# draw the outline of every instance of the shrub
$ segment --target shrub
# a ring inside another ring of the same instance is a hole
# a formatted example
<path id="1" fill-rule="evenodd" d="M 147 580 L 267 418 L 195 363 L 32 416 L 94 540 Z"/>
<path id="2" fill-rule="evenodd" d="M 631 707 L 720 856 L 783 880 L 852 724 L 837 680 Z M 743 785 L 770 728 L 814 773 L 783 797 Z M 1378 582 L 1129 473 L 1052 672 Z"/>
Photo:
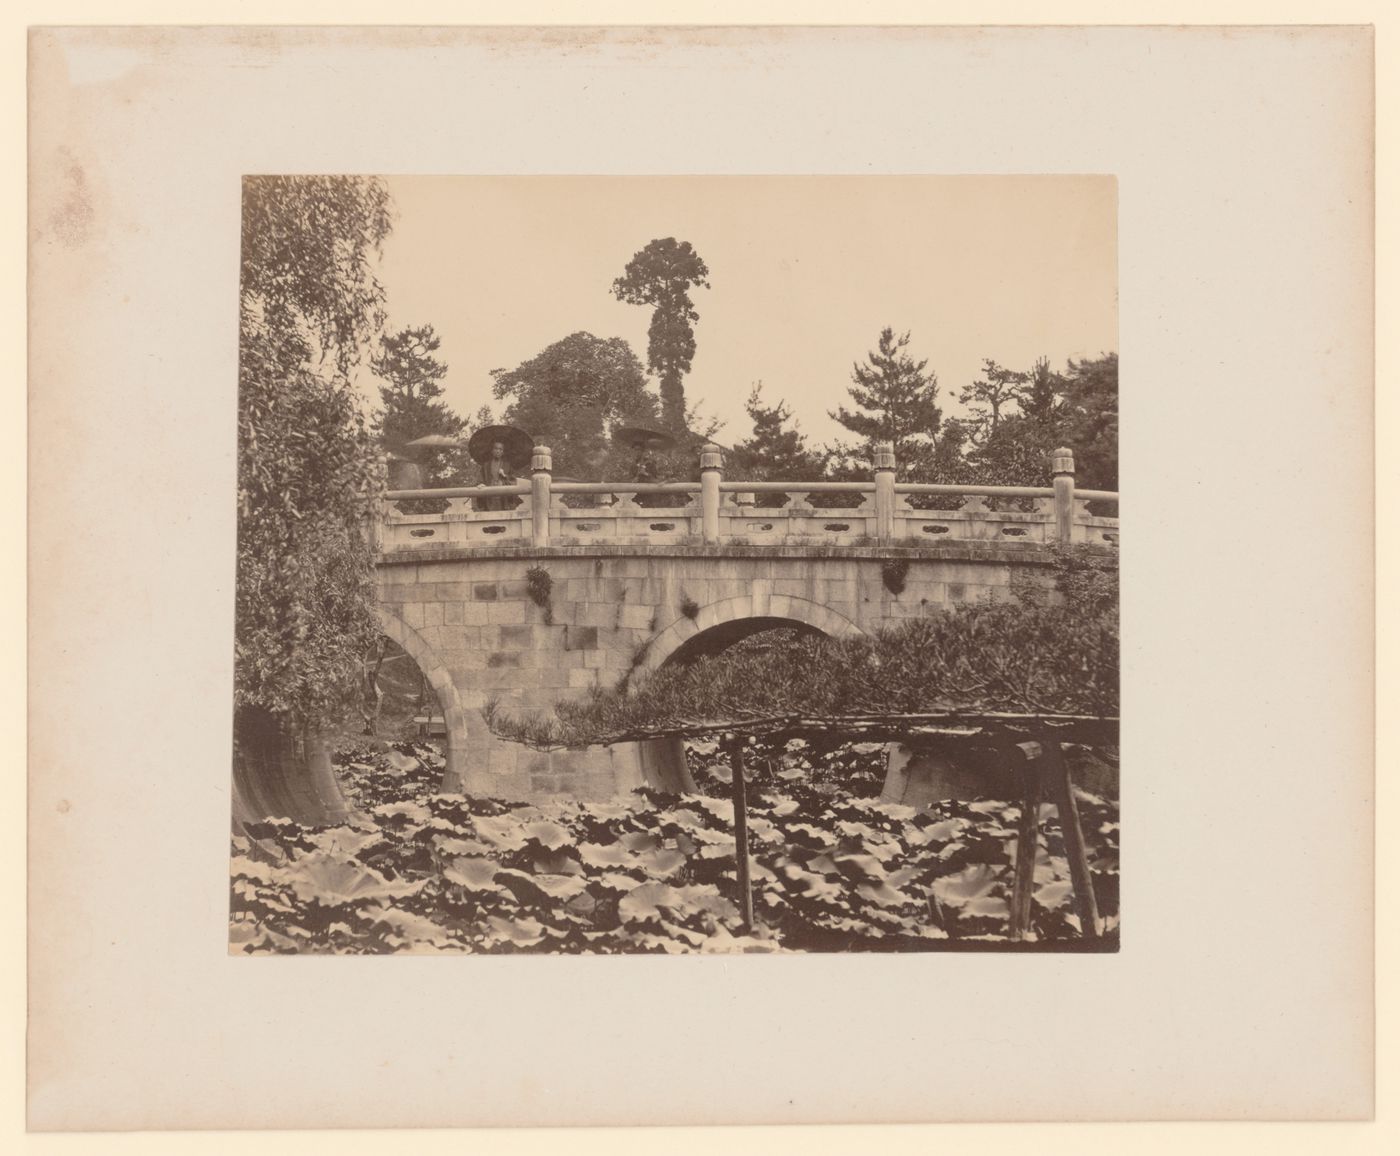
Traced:
<path id="1" fill-rule="evenodd" d="M 535 565 L 526 570 L 526 584 L 527 594 L 533 603 L 543 610 L 545 624 L 553 623 L 552 599 L 552 577 L 544 566 Z"/>
<path id="2" fill-rule="evenodd" d="M 897 596 L 905 589 L 910 563 L 907 558 L 890 558 L 883 561 L 881 567 L 882 582 L 887 590 Z"/>

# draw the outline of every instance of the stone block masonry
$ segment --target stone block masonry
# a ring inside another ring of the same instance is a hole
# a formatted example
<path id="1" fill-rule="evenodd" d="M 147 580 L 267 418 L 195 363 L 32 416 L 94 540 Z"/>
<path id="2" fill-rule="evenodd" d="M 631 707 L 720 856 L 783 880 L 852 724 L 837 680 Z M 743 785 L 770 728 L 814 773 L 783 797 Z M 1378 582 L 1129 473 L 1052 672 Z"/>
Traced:
<path id="1" fill-rule="evenodd" d="M 951 603 L 1006 596 L 1013 574 L 1049 583 L 1048 553 L 1032 548 L 961 542 L 914 551 L 860 546 L 820 548 L 742 545 L 558 546 L 513 550 L 466 547 L 439 550 L 431 562 L 385 554 L 376 570 L 384 630 L 407 649 L 434 687 L 448 720 L 449 788 L 533 801 L 557 794 L 590 801 L 616 797 L 667 771 L 656 753 L 644 758 L 637 743 L 583 752 L 537 752 L 492 737 L 479 712 L 493 698 L 510 710 L 549 711 L 558 701 L 661 665 L 680 647 L 706 629 L 723 629 L 742 619 L 785 620 L 837 635 L 872 631 L 884 624 L 938 612 Z M 553 578 L 552 623 L 527 595 L 525 569 L 543 565 Z M 881 563 L 893 554 L 910 559 L 904 589 L 896 596 L 883 585 Z M 683 612 L 686 599 L 694 603 L 694 619 Z"/>

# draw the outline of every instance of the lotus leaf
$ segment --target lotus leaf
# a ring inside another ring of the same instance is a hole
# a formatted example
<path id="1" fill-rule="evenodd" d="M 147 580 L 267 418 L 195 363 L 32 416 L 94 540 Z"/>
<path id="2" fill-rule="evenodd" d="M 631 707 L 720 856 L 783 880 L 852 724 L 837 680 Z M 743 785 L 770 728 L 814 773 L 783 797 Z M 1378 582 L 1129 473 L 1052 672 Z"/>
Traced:
<path id="1" fill-rule="evenodd" d="M 523 832 L 526 837 L 538 843 L 547 850 L 555 850 L 573 843 L 573 839 L 568 830 L 556 823 L 546 820 L 539 820 L 523 826 Z"/>
<path id="2" fill-rule="evenodd" d="M 535 945 L 543 941 L 546 936 L 546 928 L 533 918 L 509 919 L 493 915 L 487 917 L 487 924 L 496 937 L 522 947 Z"/>
<path id="3" fill-rule="evenodd" d="M 500 866 L 493 860 L 488 858 L 461 857 L 456 859 L 442 871 L 443 878 L 470 891 L 499 892 L 500 888 L 494 881 Z"/>
<path id="4" fill-rule="evenodd" d="M 478 816 L 473 823 L 479 837 L 501 850 L 511 851 L 523 849 L 528 841 L 520 823 L 512 816 L 492 817 Z"/>
<path id="5" fill-rule="evenodd" d="M 636 861 L 635 856 L 620 843 L 606 844 L 585 843 L 579 846 L 579 856 L 583 863 L 591 867 L 600 868 L 619 866 L 634 866 Z"/>
<path id="6" fill-rule="evenodd" d="M 425 882 L 390 881 L 378 872 L 352 860 L 326 853 L 312 853 L 301 858 L 289 871 L 289 882 L 300 901 L 333 905 L 370 899 L 399 898 L 421 890 Z"/>

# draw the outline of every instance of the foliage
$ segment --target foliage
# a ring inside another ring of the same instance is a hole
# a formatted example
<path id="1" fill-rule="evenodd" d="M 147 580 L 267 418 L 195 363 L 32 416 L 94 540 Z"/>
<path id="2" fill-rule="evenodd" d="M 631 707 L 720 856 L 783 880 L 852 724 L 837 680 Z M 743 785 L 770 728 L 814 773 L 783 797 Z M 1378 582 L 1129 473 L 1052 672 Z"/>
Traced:
<path id="1" fill-rule="evenodd" d="M 414 660 L 401 646 L 386 636 L 381 635 L 362 663 L 362 693 L 359 726 L 354 728 L 354 740 L 370 734 L 396 739 L 412 738 L 418 732 L 418 716 L 441 716 L 442 710 L 435 691 Z M 340 737 L 343 742 L 353 737 L 342 730 Z M 336 732 L 333 728 L 330 733 L 333 740 Z"/>
<path id="2" fill-rule="evenodd" d="M 753 424 L 753 434 L 733 447 L 725 466 L 734 478 L 745 480 L 783 480 L 815 481 L 823 477 L 823 454 L 808 449 L 805 437 L 794 427 L 786 428 L 793 415 L 787 404 L 781 400 L 771 407 L 762 402 L 762 383 L 755 383 L 746 402 L 746 410 Z"/>
<path id="3" fill-rule="evenodd" d="M 680 611 L 687 618 L 693 620 L 698 616 L 700 608 L 697 602 L 687 594 L 683 593 L 680 602 Z"/>
<path id="4" fill-rule="evenodd" d="M 938 385 L 936 373 L 926 370 L 927 360 L 915 361 L 907 352 L 910 336 L 907 332 L 897 337 L 888 326 L 881 332 L 877 350 L 867 354 L 867 365 L 854 364 L 849 392 L 858 409 L 850 410 L 842 405 L 829 416 L 863 439 L 863 456 L 869 461 L 878 442 L 893 443 L 897 464 L 904 470 L 933 452 L 943 412 L 937 403 Z"/>
<path id="5" fill-rule="evenodd" d="M 1076 484 L 1078 488 L 1116 491 L 1118 487 L 1118 354 L 1109 352 L 1096 359 L 1070 360 L 1064 378 L 1064 407 L 1061 440 L 1074 449 L 1076 461 Z"/>
<path id="6" fill-rule="evenodd" d="M 1117 490 L 1117 354 L 1110 353 L 1095 359 L 1068 362 L 1065 374 L 1054 373 L 1042 357 L 1014 388 L 1013 410 L 1005 412 L 968 455 L 975 479 L 985 484 L 1044 486 L 1050 484 L 1050 458 L 1054 449 L 1064 444 L 1075 452 L 1077 488 Z"/>
<path id="7" fill-rule="evenodd" d="M 617 477 L 632 464 L 627 454 L 607 441 L 611 426 L 622 425 L 654 425 L 657 421 L 657 399 L 647 388 L 645 372 L 627 342 L 620 338 L 601 339 L 581 330 L 562 339 L 512 370 L 492 370 L 494 397 L 510 400 L 501 421 L 528 430 L 538 442 L 551 447 L 555 474 L 584 478 Z"/>
<path id="8" fill-rule="evenodd" d="M 1083 543 L 1070 544 L 1054 543 L 1047 547 L 1051 555 L 1054 578 L 1053 588 L 1070 612 L 1090 617 L 1115 613 L 1119 603 L 1119 577 L 1117 552 L 1111 548 Z M 1013 586 L 1016 597 L 1025 604 L 1044 605 L 1049 596 L 1045 587 L 1032 579 L 1024 579 Z"/>
<path id="9" fill-rule="evenodd" d="M 1091 610 L 1063 602 L 1053 605 L 1005 601 L 963 604 L 866 635 L 838 638 L 805 635 L 787 647 L 724 653 L 681 666 L 664 666 L 619 689 L 593 688 L 586 697 L 557 704 L 554 719 L 538 715 L 508 716 L 493 702 L 483 711 L 493 733 L 537 747 L 584 746 L 656 732 L 694 733 L 720 724 L 742 730 L 746 722 L 779 716 L 829 720 L 836 729 L 848 718 L 953 712 L 1116 717 L 1118 708 L 1119 648 L 1116 605 Z"/>
<path id="10" fill-rule="evenodd" d="M 390 225 L 388 197 L 380 181 L 349 177 L 266 177 L 245 180 L 242 231 L 238 421 L 238 526 L 235 619 L 235 698 L 238 706 L 256 706 L 305 721 L 335 714 L 355 696 L 361 660 L 379 632 L 373 609 L 372 558 L 363 522 L 367 499 L 379 485 L 372 439 L 348 375 L 382 322 L 382 293 L 372 266 Z"/>
<path id="11" fill-rule="evenodd" d="M 882 561 L 881 568 L 882 583 L 889 592 L 897 596 L 904 591 L 910 564 L 909 559 L 902 558 L 889 558 Z"/>
<path id="12" fill-rule="evenodd" d="M 1048 440 L 1055 440 L 1063 407 L 1064 378 L 1051 369 L 1048 357 L 1038 358 L 1029 373 L 1022 375 L 1023 379 L 1016 389 L 1015 399 L 1021 413 L 1044 431 Z"/>
<path id="13" fill-rule="evenodd" d="M 442 449 L 406 451 L 407 443 L 432 434 L 460 439 L 468 423 L 441 400 L 443 389 L 440 383 L 447 373 L 447 365 L 435 356 L 442 343 L 431 325 L 407 328 L 382 337 L 379 349 L 370 362 L 372 370 L 387 383 L 379 388 L 383 408 L 376 423 L 385 449 L 401 455 L 407 452 L 426 463 L 424 483 L 431 486 L 464 485 L 475 481 L 471 459 L 464 449 Z"/>
<path id="14" fill-rule="evenodd" d="M 383 182 L 373 178 L 334 176 L 262 176 L 245 178 L 243 185 L 240 276 L 241 318 L 245 338 L 252 330 L 270 338 L 282 350 L 295 343 L 298 356 L 282 364 L 297 364 L 317 352 L 329 357 L 338 373 L 346 374 L 383 325 L 383 292 L 374 273 L 374 262 L 391 227 L 391 202 Z"/>
<path id="15" fill-rule="evenodd" d="M 526 569 L 526 586 L 527 594 L 533 603 L 545 611 L 545 622 L 550 625 L 553 621 L 552 594 L 552 578 L 547 568 L 540 565 L 534 565 Z"/>
<path id="16" fill-rule="evenodd" d="M 869 745 L 822 750 L 804 742 L 746 747 L 749 828 L 758 926 L 747 936 L 739 926 L 728 766 L 715 744 L 691 744 L 690 762 L 701 793 L 676 798 L 639 790 L 629 799 L 605 804 L 558 801 L 538 806 L 432 792 L 443 759 L 428 747 L 403 745 L 385 754 L 350 753 L 338 769 L 364 816 L 349 825 L 317 828 L 278 819 L 253 825 L 233 843 L 230 938 L 242 953 L 660 953 L 833 950 L 923 950 L 962 940 L 1005 941 L 1017 808 L 1001 801 L 942 802 L 925 813 L 878 801 L 884 751 Z M 1032 926 L 1042 943 L 1077 937 L 1063 849 L 1053 826 L 1037 846 Z M 1091 837 L 1096 894 L 1111 927 L 1117 921 L 1117 809 L 1113 803 L 1080 793 L 1081 812 Z"/>
<path id="17" fill-rule="evenodd" d="M 1051 455 L 1056 446 L 1054 439 L 1046 429 L 1024 415 L 1018 413 L 1003 417 L 994 435 L 990 435 L 969 453 L 968 458 L 976 476 L 985 484 L 1045 487 L 1051 484 Z"/>
<path id="18" fill-rule="evenodd" d="M 1019 389 L 1028 382 L 1030 374 L 1011 370 L 997 364 L 993 359 L 985 359 L 981 378 L 964 387 L 959 394 L 959 400 L 970 407 L 971 417 L 963 422 L 967 431 L 976 441 L 996 435 L 1002 411 L 1017 399 Z"/>
<path id="19" fill-rule="evenodd" d="M 709 269 L 690 244 L 671 237 L 653 240 L 634 255 L 612 287 L 619 301 L 653 307 L 648 344 L 648 368 L 659 375 L 663 423 L 675 433 L 685 429 L 686 409 L 682 377 L 690 371 L 696 348 L 692 323 L 700 319 L 689 293 L 693 286 L 709 288 Z"/>

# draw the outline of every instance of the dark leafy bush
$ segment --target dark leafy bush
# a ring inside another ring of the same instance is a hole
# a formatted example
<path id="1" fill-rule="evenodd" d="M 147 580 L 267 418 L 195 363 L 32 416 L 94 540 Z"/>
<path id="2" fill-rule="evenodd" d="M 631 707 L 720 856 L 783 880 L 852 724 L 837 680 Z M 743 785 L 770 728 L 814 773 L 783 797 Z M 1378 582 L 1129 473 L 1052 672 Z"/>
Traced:
<path id="1" fill-rule="evenodd" d="M 909 558 L 890 558 L 884 560 L 881 565 L 881 571 L 882 583 L 889 592 L 897 596 L 904 591 L 910 564 Z"/>
<path id="2" fill-rule="evenodd" d="M 964 604 L 927 618 L 910 620 L 867 637 L 800 637 L 789 646 L 736 650 L 645 673 L 614 689 L 597 688 L 583 698 L 559 703 L 553 716 L 510 717 L 493 706 L 486 711 L 487 723 L 496 734 L 536 746 L 581 746 L 667 730 L 693 734 L 708 727 L 785 716 L 830 720 L 836 728 L 844 717 L 952 712 L 1009 712 L 1113 718 L 1118 712 L 1119 643 L 1116 607 L 1095 591 L 1055 605 L 1006 601 Z"/>
<path id="3" fill-rule="evenodd" d="M 528 568 L 526 572 L 526 584 L 527 594 L 533 603 L 544 611 L 544 622 L 550 625 L 553 621 L 552 592 L 552 577 L 544 566 L 536 565 Z"/>

